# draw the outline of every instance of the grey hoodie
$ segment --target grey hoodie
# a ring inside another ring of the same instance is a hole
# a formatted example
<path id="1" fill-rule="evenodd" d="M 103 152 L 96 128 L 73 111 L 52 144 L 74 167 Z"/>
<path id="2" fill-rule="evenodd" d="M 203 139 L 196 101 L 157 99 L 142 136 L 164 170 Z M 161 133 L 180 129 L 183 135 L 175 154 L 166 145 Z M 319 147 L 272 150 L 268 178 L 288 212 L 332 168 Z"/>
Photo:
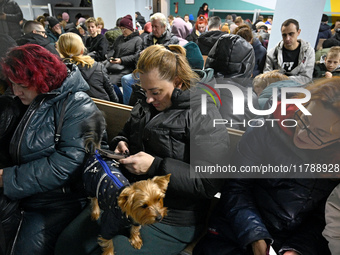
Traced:
<path id="1" fill-rule="evenodd" d="M 315 60 L 315 52 L 313 48 L 309 43 L 299 39 L 297 40 L 301 43 L 301 47 L 299 57 L 298 64 L 291 72 L 287 72 L 282 68 L 283 60 L 282 49 L 283 51 L 283 41 L 279 42 L 275 47 L 271 49 L 267 52 L 266 63 L 264 69 L 264 73 L 270 71 L 278 69 L 281 72 L 287 75 L 290 79 L 302 84 L 306 84 L 312 80 Z"/>

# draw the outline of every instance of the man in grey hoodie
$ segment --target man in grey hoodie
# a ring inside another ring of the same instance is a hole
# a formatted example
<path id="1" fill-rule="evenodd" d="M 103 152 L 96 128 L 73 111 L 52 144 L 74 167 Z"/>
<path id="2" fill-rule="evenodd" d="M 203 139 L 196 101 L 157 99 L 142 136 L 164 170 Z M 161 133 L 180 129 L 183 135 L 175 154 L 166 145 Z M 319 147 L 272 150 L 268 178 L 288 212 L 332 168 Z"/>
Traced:
<path id="1" fill-rule="evenodd" d="M 288 19 L 282 23 L 281 28 L 281 32 L 283 40 L 278 43 L 275 47 L 271 49 L 267 52 L 266 63 L 264 69 L 264 73 L 270 71 L 277 69 L 282 73 L 290 77 L 288 78 L 302 84 L 306 84 L 312 80 L 313 70 L 314 70 L 315 54 L 313 47 L 309 43 L 297 38 L 300 34 L 301 30 L 299 27 L 299 23 L 294 19 Z"/>

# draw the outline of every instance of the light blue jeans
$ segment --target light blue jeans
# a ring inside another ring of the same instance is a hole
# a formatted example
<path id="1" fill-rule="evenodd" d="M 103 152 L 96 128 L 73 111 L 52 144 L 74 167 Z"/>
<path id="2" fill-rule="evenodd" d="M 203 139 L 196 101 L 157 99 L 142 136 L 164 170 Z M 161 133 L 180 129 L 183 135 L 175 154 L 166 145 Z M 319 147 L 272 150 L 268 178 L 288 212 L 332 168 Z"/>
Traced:
<path id="1" fill-rule="evenodd" d="M 123 90 L 123 103 L 127 105 L 129 105 L 129 101 L 131 96 L 132 90 L 132 85 L 136 83 L 138 83 L 139 80 L 134 78 L 134 76 L 131 72 L 131 74 L 124 75 L 121 79 L 121 82 Z"/>

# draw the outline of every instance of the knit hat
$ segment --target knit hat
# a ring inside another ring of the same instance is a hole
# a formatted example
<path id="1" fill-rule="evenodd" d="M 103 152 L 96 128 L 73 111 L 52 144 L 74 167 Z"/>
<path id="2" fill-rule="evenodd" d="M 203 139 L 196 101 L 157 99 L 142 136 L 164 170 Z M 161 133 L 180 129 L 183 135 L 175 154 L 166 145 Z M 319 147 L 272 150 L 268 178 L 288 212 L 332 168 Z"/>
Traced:
<path id="1" fill-rule="evenodd" d="M 123 17 L 120 22 L 120 26 L 128 29 L 132 31 L 134 31 L 132 20 L 132 19 L 131 15 L 127 15 Z"/>
<path id="2" fill-rule="evenodd" d="M 62 15 L 62 19 L 66 21 L 69 21 L 69 14 L 65 12 L 63 12 Z"/>
<path id="3" fill-rule="evenodd" d="M 84 17 L 80 17 L 78 20 L 78 24 L 83 23 L 85 23 L 86 19 Z"/>
<path id="4" fill-rule="evenodd" d="M 55 18 L 51 16 L 49 16 L 48 18 L 47 16 L 47 20 L 48 22 L 50 27 L 52 28 L 56 25 L 59 24 L 59 21 Z"/>
<path id="5" fill-rule="evenodd" d="M 186 50 L 186 57 L 192 69 L 203 69 L 204 64 L 204 60 L 200 50 L 197 44 L 193 42 L 189 42 L 183 46 Z"/>
<path id="6" fill-rule="evenodd" d="M 144 27 L 144 31 L 148 33 L 151 33 L 152 31 L 152 27 L 151 22 L 147 22 Z"/>

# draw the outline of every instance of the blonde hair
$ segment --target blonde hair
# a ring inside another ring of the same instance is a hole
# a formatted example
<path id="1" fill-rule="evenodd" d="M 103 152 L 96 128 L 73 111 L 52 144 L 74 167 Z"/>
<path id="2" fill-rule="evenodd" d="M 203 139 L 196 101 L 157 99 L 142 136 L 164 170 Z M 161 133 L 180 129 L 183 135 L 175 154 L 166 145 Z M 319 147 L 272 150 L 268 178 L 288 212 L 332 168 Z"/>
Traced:
<path id="1" fill-rule="evenodd" d="M 254 79 L 253 82 L 253 86 L 254 90 L 258 95 L 268 86 L 272 83 L 279 81 L 285 80 L 289 80 L 289 77 L 279 72 L 279 70 L 274 70 L 272 71 L 257 75 Z"/>
<path id="2" fill-rule="evenodd" d="M 89 23 L 94 23 L 96 27 L 98 25 L 97 20 L 93 17 L 91 17 L 89 18 L 85 21 L 85 26 L 86 24 L 87 28 Z"/>
<path id="3" fill-rule="evenodd" d="M 137 73 L 147 73 L 154 69 L 158 70 L 160 79 L 170 81 L 174 81 L 177 77 L 182 83 L 181 90 L 186 90 L 191 87 L 191 83 L 199 80 L 198 76 L 191 68 L 186 58 L 186 53 L 185 49 L 181 46 L 177 45 L 171 45 L 167 46 L 167 48 L 162 45 L 153 45 L 145 49 L 141 55 L 137 64 L 137 68 L 136 68 L 133 73 L 135 77 Z"/>
<path id="4" fill-rule="evenodd" d="M 84 49 L 85 47 L 82 40 L 80 36 L 74 33 L 71 32 L 67 33 L 61 34 L 56 44 L 58 52 L 59 52 L 62 58 L 69 59 L 71 63 L 73 63 L 77 65 L 81 64 L 83 66 L 87 65 L 90 67 L 92 67 L 94 63 L 94 59 L 89 56 L 85 55 L 83 55 Z"/>
<path id="5" fill-rule="evenodd" d="M 329 58 L 340 57 L 339 55 L 340 53 L 340 46 L 334 46 L 332 47 L 331 47 L 327 54 L 326 58 Z"/>
<path id="6" fill-rule="evenodd" d="M 238 26 L 243 24 L 244 22 L 241 16 L 237 16 L 235 19 L 234 23 L 237 24 L 238 24 Z"/>
<path id="7" fill-rule="evenodd" d="M 104 29 L 104 22 L 102 18 L 101 17 L 97 17 L 96 22 L 97 20 L 97 26 L 100 25 L 102 25 Z"/>

